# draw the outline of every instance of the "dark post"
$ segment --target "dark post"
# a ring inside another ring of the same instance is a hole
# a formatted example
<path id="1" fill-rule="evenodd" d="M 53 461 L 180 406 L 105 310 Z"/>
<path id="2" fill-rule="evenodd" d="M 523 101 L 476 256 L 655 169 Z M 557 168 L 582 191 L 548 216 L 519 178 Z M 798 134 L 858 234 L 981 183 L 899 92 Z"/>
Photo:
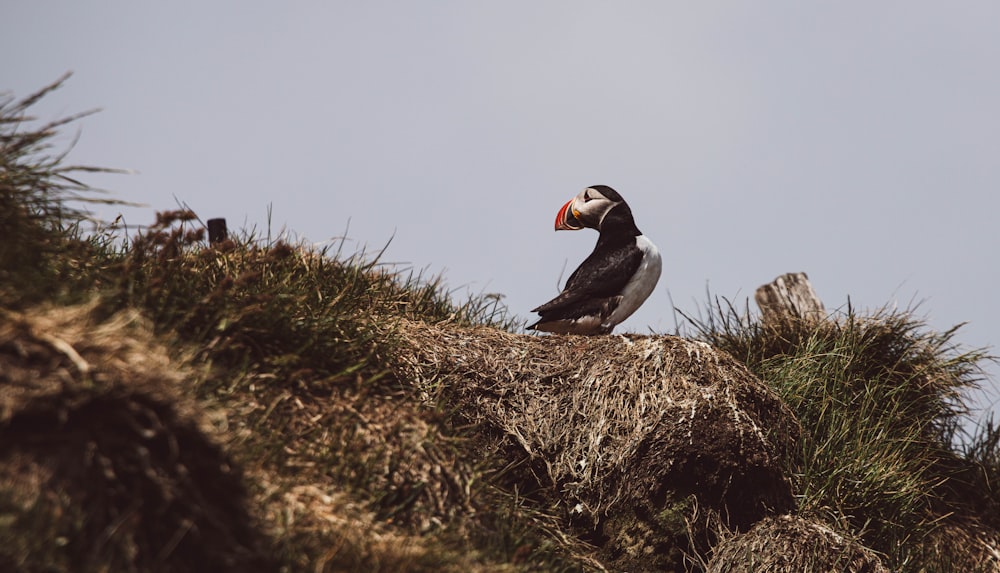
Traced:
<path id="1" fill-rule="evenodd" d="M 210 245 L 226 240 L 228 235 L 226 221 L 224 218 L 215 218 L 207 220 L 207 225 Z"/>

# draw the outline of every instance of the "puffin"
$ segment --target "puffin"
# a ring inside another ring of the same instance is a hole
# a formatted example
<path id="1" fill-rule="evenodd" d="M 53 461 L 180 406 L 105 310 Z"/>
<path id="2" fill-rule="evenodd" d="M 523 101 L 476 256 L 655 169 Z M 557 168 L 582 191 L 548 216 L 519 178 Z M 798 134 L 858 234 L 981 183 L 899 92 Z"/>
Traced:
<path id="1" fill-rule="evenodd" d="M 589 186 L 561 207 L 555 221 L 555 231 L 591 228 L 599 231 L 599 238 L 593 251 L 569 277 L 562 292 L 556 297 L 532 310 L 540 315 L 539 320 L 526 328 L 551 333 L 592 335 L 607 334 L 637 310 L 654 290 L 662 270 L 661 256 L 656 246 L 637 228 L 630 208 L 618 192 L 606 185 Z"/>

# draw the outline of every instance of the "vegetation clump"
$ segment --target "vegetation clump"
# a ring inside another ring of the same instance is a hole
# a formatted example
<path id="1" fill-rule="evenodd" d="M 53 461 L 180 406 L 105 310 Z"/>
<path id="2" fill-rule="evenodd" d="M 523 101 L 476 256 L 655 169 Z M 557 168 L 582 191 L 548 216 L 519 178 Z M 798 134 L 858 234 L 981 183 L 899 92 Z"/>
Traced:
<path id="1" fill-rule="evenodd" d="M 752 371 L 769 383 L 796 413 L 804 428 L 800 452 L 786 461 L 794 478 L 799 514 L 820 517 L 847 531 L 855 532 L 866 545 L 887 556 L 893 570 L 965 571 L 970 564 L 995 571 L 1000 565 L 996 534 L 1000 527 L 996 509 L 1000 494 L 989 481 L 997 477 L 997 430 L 988 420 L 975 436 L 963 436 L 961 423 L 968 412 L 962 400 L 963 391 L 977 386 L 983 374 L 979 364 L 992 358 L 981 350 L 963 351 L 954 340 L 957 328 L 941 333 L 932 331 L 910 311 L 878 311 L 862 317 L 852 307 L 823 321 L 792 320 L 762 323 L 728 305 L 716 304 L 708 320 L 691 320 L 698 337 L 744 361 Z M 940 541 L 940 536 L 963 541 L 951 546 Z"/>
<path id="2" fill-rule="evenodd" d="M 57 294 L 66 297 L 72 295 L 79 272 L 73 265 L 90 263 L 89 250 L 91 238 L 80 235 L 80 225 L 90 221 L 89 213 L 80 205 L 99 203 L 123 203 L 102 196 L 102 192 L 92 188 L 77 179 L 85 173 L 121 171 L 106 168 L 65 164 L 67 151 L 55 152 L 54 143 L 62 128 L 94 112 L 87 112 L 37 125 L 29 110 L 41 99 L 61 86 L 68 75 L 20 101 L 9 94 L 0 93 L 0 226 L 4 239 L 0 243 L 0 295 L 6 306 L 22 305 L 40 301 Z"/>
<path id="3" fill-rule="evenodd" d="M 270 570 L 270 560 L 262 549 L 263 540 L 248 512 L 246 489 L 241 472 L 221 446 L 198 405 L 188 396 L 190 373 L 169 356 L 168 349 L 153 338 L 144 318 L 135 311 L 123 311 L 106 320 L 96 322 L 92 306 L 34 308 L 26 314 L 2 311 L 0 323 L 0 365 L 3 387 L 0 397 L 0 513 L 4 518 L 0 533 L 0 564 L 4 569 L 149 571 L 168 561 L 173 570 L 219 569 L 255 571 Z"/>
<path id="4" fill-rule="evenodd" d="M 796 573 L 806 571 L 834 571 L 846 573 L 889 573 L 876 553 L 865 547 L 856 540 L 839 533 L 820 521 L 810 520 L 798 516 L 783 515 L 762 519 L 746 534 L 731 537 L 717 546 L 708 565 L 707 573 Z"/>
<path id="5" fill-rule="evenodd" d="M 790 511 L 794 504 L 782 461 L 796 447 L 800 428 L 792 412 L 776 395 L 735 360 L 703 343 L 670 336 L 536 337 L 500 332 L 490 328 L 463 328 L 408 322 L 402 326 L 404 346 L 399 353 L 401 376 L 424 388 L 435 402 L 449 404 L 461 424 L 476 428 L 481 447 L 508 462 L 504 483 L 561 515 L 583 537 L 599 546 L 606 562 L 617 568 L 650 567 L 658 569 L 683 567 L 683 553 L 669 550 L 679 543 L 686 549 L 688 542 L 685 520 L 663 519 L 664 507 L 699 506 L 705 518 L 713 514 L 732 527 L 746 527 L 773 511 Z"/>
<path id="6" fill-rule="evenodd" d="M 526 336 L 494 295 L 472 296 L 457 304 L 441 279 L 383 266 L 376 254 L 342 252 L 243 234 L 209 246 L 196 215 L 185 209 L 160 214 L 151 226 L 128 238 L 112 227 L 92 227 L 76 200 L 103 200 L 70 174 L 95 169 L 63 166 L 64 153 L 51 153 L 52 137 L 73 117 L 34 127 L 26 111 L 59 83 L 23 100 L 0 99 L 0 207 L 5 240 L 0 247 L 0 568 L 29 571 L 600 571 L 606 570 L 731 571 L 999 571 L 1000 433 L 988 423 L 979 434 L 961 439 L 962 391 L 978 384 L 983 352 L 962 352 L 953 341 L 955 331 L 935 334 L 909 313 L 844 314 L 829 320 L 769 325 L 719 305 L 691 336 Z"/>

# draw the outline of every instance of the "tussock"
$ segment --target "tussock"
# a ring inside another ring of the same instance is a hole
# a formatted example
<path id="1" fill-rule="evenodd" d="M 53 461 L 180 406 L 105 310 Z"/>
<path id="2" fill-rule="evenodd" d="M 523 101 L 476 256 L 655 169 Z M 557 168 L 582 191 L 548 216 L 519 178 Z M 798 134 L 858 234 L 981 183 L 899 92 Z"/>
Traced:
<path id="1" fill-rule="evenodd" d="M 693 494 L 701 505 L 722 510 L 731 526 L 745 527 L 773 511 L 789 510 L 793 505 L 789 483 L 784 474 L 782 458 L 793 451 L 801 428 L 790 410 L 760 381 L 729 356 L 701 343 L 668 336 L 537 337 L 506 333 L 486 328 L 464 328 L 408 322 L 401 325 L 402 351 L 398 353 L 400 376 L 413 380 L 436 402 L 450 403 L 459 417 L 492 438 L 493 447 L 512 450 L 507 454 L 534 469 L 533 478 L 570 517 L 599 531 L 606 518 L 625 516 L 643 522 L 642 529 L 663 529 L 655 522 L 670 505 Z M 602 531 L 597 537 L 623 535 L 607 542 L 629 546 L 629 552 L 650 551 L 623 531 Z"/>
<path id="2" fill-rule="evenodd" d="M 958 571 L 970 573 L 1000 573 L 1000 532 L 982 523 L 977 517 L 953 514 L 946 517 L 917 543 L 914 552 L 914 560 L 928 564 L 927 570 Z"/>
<path id="3" fill-rule="evenodd" d="M 996 488 L 998 436 L 989 423 L 980 435 L 970 436 L 964 454 L 956 443 L 958 425 L 967 412 L 961 393 L 984 380 L 980 363 L 992 358 L 983 350 L 965 350 L 953 339 L 958 327 L 936 333 L 910 311 L 884 309 L 862 316 L 849 307 L 821 322 L 795 320 L 764 324 L 717 301 L 707 321 L 691 320 L 700 338 L 744 360 L 750 369 L 768 381 L 794 411 L 804 427 L 801 454 L 788 460 L 801 513 L 830 515 L 884 557 L 888 566 L 900 571 L 945 572 L 970 570 L 969 563 L 996 563 L 991 555 L 998 523 Z"/>
<path id="4" fill-rule="evenodd" d="M 746 533 L 729 538 L 718 545 L 708 566 L 706 573 L 889 573 L 877 554 L 846 534 L 838 532 L 818 521 L 787 515 L 765 518 Z"/>
<path id="5" fill-rule="evenodd" d="M 167 348 L 153 340 L 148 327 L 136 312 L 122 312 L 103 322 L 93 319 L 93 305 L 33 310 L 25 315 L 2 310 L 0 317 L 0 567 L 9 570 L 87 570 L 106 567 L 116 571 L 187 571 L 199 569 L 254 571 L 269 568 L 259 549 L 261 539 L 248 512 L 241 476 L 217 444 L 194 403 L 186 395 L 183 362 L 171 359 Z"/>
<path id="6" fill-rule="evenodd" d="M 16 99 L 9 93 L 0 91 L 0 227 L 4 236 L 0 243 L 0 300 L 6 305 L 26 306 L 58 293 L 73 296 L 73 276 L 89 263 L 80 261 L 90 250 L 88 241 L 80 240 L 80 227 L 93 222 L 84 206 L 97 203 L 123 204 L 122 201 L 102 197 L 102 192 L 78 181 L 79 175 L 94 172 L 117 173 L 122 171 L 91 166 L 67 165 L 63 161 L 69 150 L 55 150 L 61 129 L 94 112 L 85 112 L 42 123 L 32 115 L 32 107 L 42 98 L 61 87 L 68 78 L 67 74 L 55 82 L 22 99 Z"/>

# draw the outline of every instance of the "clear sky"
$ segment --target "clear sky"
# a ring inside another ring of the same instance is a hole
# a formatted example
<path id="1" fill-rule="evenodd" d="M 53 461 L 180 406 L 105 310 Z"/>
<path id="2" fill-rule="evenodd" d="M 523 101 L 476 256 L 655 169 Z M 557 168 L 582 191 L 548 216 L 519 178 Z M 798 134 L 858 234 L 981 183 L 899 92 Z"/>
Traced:
<path id="1" fill-rule="evenodd" d="M 938 330 L 968 321 L 957 337 L 968 348 L 1000 345 L 998 194 L 1000 187 L 1000 2 L 778 2 L 439 1 L 175 2 L 10 0 L 0 19 L 0 88 L 24 96 L 71 70 L 75 77 L 36 108 L 45 120 L 99 106 L 105 111 L 85 119 L 71 162 L 134 169 L 137 174 L 86 179 L 146 208 L 124 210 L 129 225 L 149 224 L 155 212 L 188 203 L 202 218 L 227 217 L 231 227 L 266 227 L 269 205 L 273 226 L 317 244 L 348 233 L 354 247 L 376 250 L 393 238 L 384 259 L 444 275 L 457 292 L 500 292 L 513 313 L 522 316 L 557 293 L 559 284 L 593 248 L 595 232 L 553 232 L 557 208 L 588 184 L 611 184 L 629 201 L 640 229 L 659 246 L 665 261 L 660 285 L 647 302 L 619 331 L 674 332 L 672 304 L 690 313 L 706 304 L 706 289 L 743 304 L 756 287 L 785 272 L 806 271 L 828 308 L 843 307 L 913 306 Z M 997 392 L 979 401 L 997 408 Z M 108 220 L 119 211 L 100 210 Z"/>

